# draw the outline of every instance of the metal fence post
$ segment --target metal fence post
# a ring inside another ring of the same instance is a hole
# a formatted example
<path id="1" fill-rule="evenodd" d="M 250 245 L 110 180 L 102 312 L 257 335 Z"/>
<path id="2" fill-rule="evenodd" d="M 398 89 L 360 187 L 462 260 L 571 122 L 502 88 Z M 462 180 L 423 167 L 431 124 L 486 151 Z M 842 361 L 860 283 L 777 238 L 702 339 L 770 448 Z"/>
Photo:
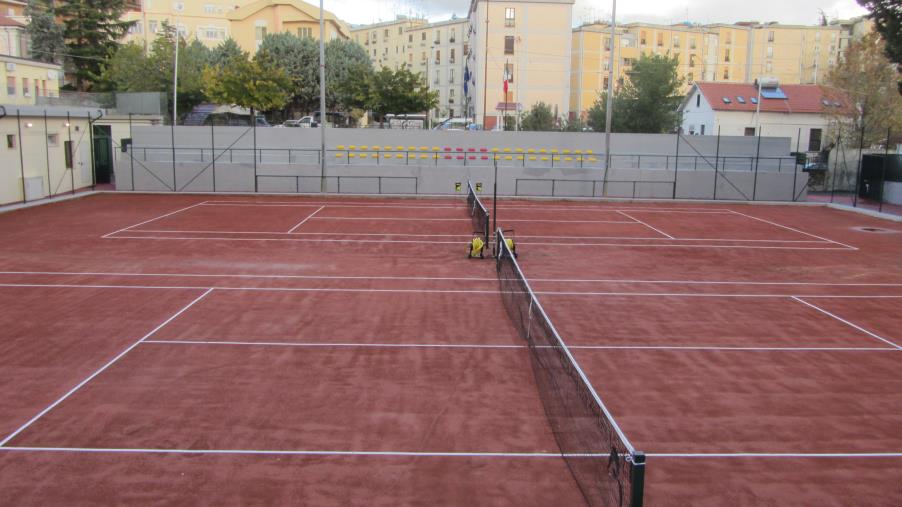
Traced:
<path id="1" fill-rule="evenodd" d="M 53 198 L 51 179 L 50 157 L 49 148 L 49 142 L 48 121 L 46 109 L 44 111 L 44 130 L 45 148 L 46 162 L 47 176 L 48 198 Z"/>
<path id="2" fill-rule="evenodd" d="M 129 135 L 130 143 L 128 147 L 130 158 L 131 187 L 131 191 L 135 191 L 134 168 L 134 142 L 132 124 L 132 117 L 133 113 L 129 113 L 128 117 L 129 125 Z"/>
<path id="3" fill-rule="evenodd" d="M 27 198 L 25 180 L 23 145 L 23 138 L 21 124 L 21 118 L 20 111 L 18 108 L 16 115 L 17 119 L 18 135 L 19 140 L 18 144 L 20 159 L 21 186 L 22 192 L 22 201 L 23 203 L 27 202 Z"/>
<path id="4" fill-rule="evenodd" d="M 861 175 L 865 129 L 865 110 L 863 106 L 862 107 L 860 138 L 858 159 L 856 177 L 856 181 L 853 196 L 853 207 L 857 207 L 859 189 L 861 181 Z"/>
<path id="5" fill-rule="evenodd" d="M 878 207 L 878 212 L 882 212 L 882 208 L 884 197 L 885 180 L 886 172 L 886 168 L 889 157 L 889 145 L 892 131 L 890 126 L 887 130 L 887 136 L 885 144 L 885 151 L 883 160 L 882 169 L 880 188 Z"/>
<path id="6" fill-rule="evenodd" d="M 67 111 L 66 121 L 67 133 L 67 138 L 69 146 L 69 154 L 71 165 L 69 169 L 70 173 L 71 192 L 73 196 L 75 193 L 75 181 L 74 177 L 75 159 L 75 151 L 72 144 L 71 129 L 71 117 L 69 111 Z"/>
<path id="7" fill-rule="evenodd" d="M 713 200 L 717 200 L 717 189 L 718 175 L 719 157 L 720 135 L 722 127 L 718 126 L 716 149 L 715 161 L 714 170 L 714 183 Z"/>
<path id="8" fill-rule="evenodd" d="M 257 146 L 256 123 L 256 117 L 255 110 L 251 107 L 251 117 L 253 133 L 253 152 L 252 156 L 253 160 L 254 180 L 254 192 L 257 193 L 258 191 L 258 185 L 257 162 Z"/>
<path id="9" fill-rule="evenodd" d="M 172 162 L 173 184 L 173 192 L 177 192 L 176 173 L 176 161 L 175 138 L 175 127 L 177 120 L 175 115 L 176 111 L 176 105 L 173 101 L 173 116 L 171 124 L 171 146 Z M 178 43 L 175 44 L 178 46 Z"/>
<path id="10" fill-rule="evenodd" d="M 834 161 L 834 166 L 832 174 L 831 189 L 831 197 L 830 202 L 833 203 L 834 202 L 836 183 L 836 171 L 838 167 L 838 161 L 839 157 L 837 152 L 837 156 Z M 842 142 L 842 138 L 841 131 L 837 131 L 837 141 L 836 143 L 837 149 L 838 151 Z"/>
<path id="11" fill-rule="evenodd" d="M 756 199 L 757 183 L 759 167 L 760 156 L 761 136 L 761 129 L 759 126 L 758 131 L 757 148 L 754 169 L 753 187 L 752 200 L 755 201 Z"/>
<path id="12" fill-rule="evenodd" d="M 216 162 L 217 158 L 215 150 L 215 125 L 213 120 L 211 120 L 211 147 L 212 169 L 212 189 L 215 194 L 216 191 Z"/>
<path id="13" fill-rule="evenodd" d="M 92 191 L 96 189 L 96 165 L 94 149 L 93 124 L 90 113 L 90 111 L 87 115 L 89 135 L 89 144 L 91 161 Z"/>
<path id="14" fill-rule="evenodd" d="M 679 161 L 679 157 L 680 139 L 681 135 L 678 131 L 676 134 L 676 139 L 675 164 L 675 171 L 673 184 L 673 188 L 672 199 L 676 200 L 677 184 L 678 171 Z"/>

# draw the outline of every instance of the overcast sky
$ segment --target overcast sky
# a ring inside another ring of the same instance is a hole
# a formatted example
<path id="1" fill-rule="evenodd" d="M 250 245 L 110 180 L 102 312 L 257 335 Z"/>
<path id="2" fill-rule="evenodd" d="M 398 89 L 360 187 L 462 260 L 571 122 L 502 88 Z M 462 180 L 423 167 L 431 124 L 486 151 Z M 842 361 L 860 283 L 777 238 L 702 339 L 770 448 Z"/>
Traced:
<path id="1" fill-rule="evenodd" d="M 687 20 L 702 23 L 730 23 L 738 21 L 777 21 L 784 24 L 815 24 L 819 18 L 819 11 L 823 10 L 829 18 L 847 18 L 867 13 L 853 0 L 639 0 L 619 0 L 617 16 L 619 22 L 642 21 L 662 23 L 674 23 Z M 391 20 L 398 14 L 423 14 L 432 21 L 444 20 L 455 14 L 459 17 L 465 17 L 471 0 L 323 0 L 325 8 L 349 23 L 360 24 Z M 576 0 L 573 11 L 574 25 L 594 19 L 606 19 L 610 17 L 611 0 Z"/>

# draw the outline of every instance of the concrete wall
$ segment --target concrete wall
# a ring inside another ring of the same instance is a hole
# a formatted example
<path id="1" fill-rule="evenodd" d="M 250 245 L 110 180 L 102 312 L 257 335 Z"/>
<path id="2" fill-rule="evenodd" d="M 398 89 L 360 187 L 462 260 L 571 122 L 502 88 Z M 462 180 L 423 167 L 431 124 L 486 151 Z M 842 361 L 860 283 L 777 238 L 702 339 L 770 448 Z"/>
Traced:
<path id="1" fill-rule="evenodd" d="M 607 176 L 603 167 L 603 137 L 596 134 L 528 133 L 490 133 L 329 129 L 327 147 L 326 191 L 347 193 L 455 194 L 457 183 L 484 183 L 487 193 L 494 179 L 494 153 L 477 151 L 498 149 L 499 191 L 502 195 L 577 197 L 676 198 L 763 200 L 791 200 L 805 190 L 807 175 L 787 162 L 788 139 L 762 139 L 762 152 L 784 158 L 760 159 L 757 173 L 747 159 L 754 156 L 758 140 L 742 137 L 721 139 L 719 150 L 716 138 L 702 137 L 680 138 L 680 163 L 676 164 L 676 135 L 615 135 L 615 157 Z M 168 127 L 135 127 L 135 151 L 123 157 L 115 167 L 118 190 L 170 191 L 174 186 L 178 191 L 269 192 L 319 192 L 321 184 L 319 161 L 319 131 L 310 129 L 257 129 L 257 152 L 253 151 L 253 129 L 229 127 L 179 127 L 175 130 L 176 160 L 173 168 L 171 144 L 172 132 Z M 581 157 L 559 155 L 556 162 L 549 150 L 592 150 L 594 155 Z M 517 150 L 546 149 L 546 153 L 518 153 Z M 395 150 L 402 149 L 385 158 L 387 146 Z M 641 152 L 642 162 L 637 165 L 639 155 L 625 155 L 631 152 Z M 715 178 L 715 159 L 720 169 Z"/>

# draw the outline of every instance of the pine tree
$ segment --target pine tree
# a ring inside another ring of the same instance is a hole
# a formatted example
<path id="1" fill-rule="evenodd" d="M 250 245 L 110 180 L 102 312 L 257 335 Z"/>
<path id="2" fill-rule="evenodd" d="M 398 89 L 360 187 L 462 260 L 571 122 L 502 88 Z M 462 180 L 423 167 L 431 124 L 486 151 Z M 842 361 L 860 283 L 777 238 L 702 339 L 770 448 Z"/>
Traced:
<path id="1" fill-rule="evenodd" d="M 52 0 L 29 0 L 24 12 L 29 19 L 29 23 L 26 30 L 30 38 L 30 45 L 31 57 L 37 60 L 50 63 L 62 63 L 65 49 L 62 27 L 56 21 L 56 13 Z"/>
<path id="2" fill-rule="evenodd" d="M 105 62 L 115 54 L 120 45 L 120 41 L 134 22 L 120 20 L 126 9 L 126 0 L 68 0 L 56 6 L 56 14 L 63 23 L 63 35 L 74 76 L 76 90 L 87 91 L 94 82 L 100 79 Z"/>

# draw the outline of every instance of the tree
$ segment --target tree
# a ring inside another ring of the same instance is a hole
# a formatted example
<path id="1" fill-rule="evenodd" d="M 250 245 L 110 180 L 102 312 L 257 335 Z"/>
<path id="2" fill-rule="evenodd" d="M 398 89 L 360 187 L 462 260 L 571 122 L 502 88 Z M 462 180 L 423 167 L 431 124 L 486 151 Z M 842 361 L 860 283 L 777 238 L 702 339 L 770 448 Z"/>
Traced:
<path id="1" fill-rule="evenodd" d="M 218 67 L 222 67 L 226 63 L 235 58 L 248 58 L 248 54 L 242 50 L 235 40 L 230 37 L 221 43 L 211 51 L 210 58 L 211 65 Z"/>
<path id="2" fill-rule="evenodd" d="M 52 0 L 29 0 L 24 12 L 25 16 L 30 18 L 26 30 L 30 38 L 30 50 L 33 58 L 40 61 L 51 63 L 62 63 L 65 50 L 65 44 L 62 27 L 56 23 L 56 11 Z"/>
<path id="3" fill-rule="evenodd" d="M 373 74 L 370 80 L 368 98 L 367 102 L 371 110 L 383 121 L 386 114 L 394 113 L 398 114 L 427 112 L 438 105 L 438 91 L 430 91 L 423 74 L 414 73 L 405 67 L 395 70 L 385 67 Z"/>
<path id="4" fill-rule="evenodd" d="M 555 119 L 550 106 L 543 102 L 538 102 L 527 112 L 522 116 L 520 129 L 524 131 L 550 131 L 554 129 Z"/>
<path id="5" fill-rule="evenodd" d="M 902 98 L 897 91 L 895 70 L 884 54 L 884 41 L 876 34 L 871 33 L 850 44 L 840 62 L 832 68 L 827 78 L 828 83 L 845 94 L 846 98 L 837 100 L 847 106 L 843 111 L 835 115 L 834 121 L 842 131 L 850 133 L 864 127 L 866 147 L 880 142 L 885 138 L 888 127 L 897 132 L 902 131 Z M 844 135 L 845 139 L 855 145 L 860 142 L 857 136 Z"/>
<path id="6" fill-rule="evenodd" d="M 626 108 L 625 114 L 619 114 L 622 122 L 612 120 L 613 125 L 622 125 L 622 132 L 645 133 L 665 133 L 672 132 L 677 128 L 680 118 L 677 110 L 683 96 L 680 91 L 683 81 L 677 74 L 678 61 L 676 57 L 643 54 L 628 73 L 628 79 L 615 95 L 615 103 Z"/>
<path id="7" fill-rule="evenodd" d="M 107 91 L 139 92 L 158 91 L 160 76 L 151 71 L 148 59 L 142 46 L 133 42 L 122 46 L 117 51 L 106 63 L 97 87 Z"/>
<path id="8" fill-rule="evenodd" d="M 871 17 L 874 21 L 876 29 L 881 35 L 885 42 L 885 54 L 889 60 L 899 65 L 898 71 L 902 74 L 902 8 L 897 0 L 858 0 L 858 3 L 868 9 L 871 13 Z M 902 95 L 902 78 L 897 83 L 897 89 Z"/>
<path id="9" fill-rule="evenodd" d="M 291 80 L 289 101 L 288 108 L 295 113 L 305 113 L 314 111 L 319 109 L 319 55 L 316 41 L 310 38 L 300 38 L 290 33 L 268 34 L 262 41 L 256 57 L 261 62 L 266 62 L 271 66 L 277 66 L 283 69 Z"/>
<path id="10" fill-rule="evenodd" d="M 56 16 L 64 21 L 62 32 L 71 66 L 74 71 L 75 88 L 83 92 L 91 88 L 92 83 L 100 78 L 104 62 L 113 56 L 120 44 L 119 42 L 134 22 L 120 20 L 126 9 L 126 0 L 70 0 L 57 3 Z"/>
<path id="11" fill-rule="evenodd" d="M 337 111 L 348 111 L 365 108 L 369 92 L 368 85 L 372 77 L 373 69 L 371 61 L 364 48 L 358 44 L 349 40 L 334 39 L 325 44 L 326 77 L 326 104 L 328 110 Z M 317 94 L 320 92 L 317 81 Z"/>
<path id="12" fill-rule="evenodd" d="M 205 92 L 210 99 L 218 103 L 234 105 L 251 109 L 253 115 L 253 111 L 270 111 L 284 107 L 290 99 L 289 89 L 291 80 L 283 69 L 273 65 L 269 61 L 260 59 L 248 60 L 244 58 L 236 58 L 219 68 L 208 66 L 204 71 Z"/>
<path id="13" fill-rule="evenodd" d="M 599 94 L 596 100 L 587 112 L 587 125 L 597 132 L 606 132 L 606 127 L 607 93 L 605 92 Z M 630 104 L 626 102 L 621 94 L 615 93 L 613 98 L 612 117 L 612 131 L 617 132 L 625 132 L 624 121 L 630 114 L 629 107 Z"/>

